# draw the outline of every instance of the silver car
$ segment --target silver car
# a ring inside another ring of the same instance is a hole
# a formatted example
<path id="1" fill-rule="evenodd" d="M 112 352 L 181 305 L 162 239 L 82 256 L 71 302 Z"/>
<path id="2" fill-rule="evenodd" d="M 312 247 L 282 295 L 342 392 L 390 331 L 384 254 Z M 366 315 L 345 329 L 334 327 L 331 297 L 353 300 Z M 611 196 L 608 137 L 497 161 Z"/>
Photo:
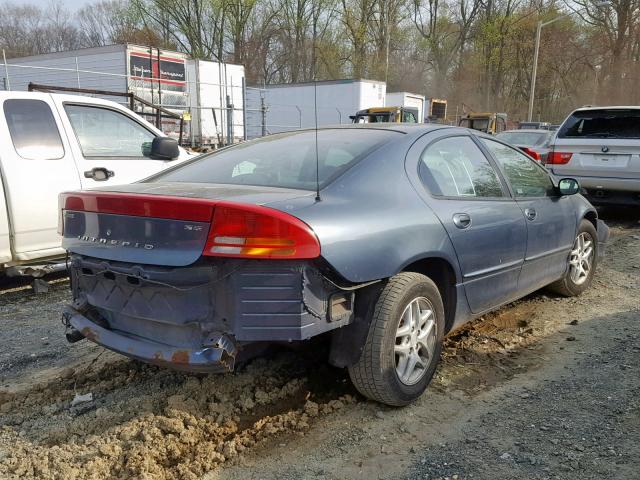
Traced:
<path id="1" fill-rule="evenodd" d="M 640 106 L 615 106 L 613 107 L 588 107 L 580 108 L 571 113 L 561 126 L 552 144 L 551 151 L 545 160 L 546 165 L 556 177 L 570 176 L 579 180 L 585 194 L 594 205 L 617 205 L 640 206 Z"/>
<path id="2" fill-rule="evenodd" d="M 511 144 L 517 147 L 536 161 L 544 162 L 550 150 L 550 144 L 554 136 L 554 132 L 543 129 L 521 129 L 514 130 L 507 130 L 496 135 L 496 138 Z"/>

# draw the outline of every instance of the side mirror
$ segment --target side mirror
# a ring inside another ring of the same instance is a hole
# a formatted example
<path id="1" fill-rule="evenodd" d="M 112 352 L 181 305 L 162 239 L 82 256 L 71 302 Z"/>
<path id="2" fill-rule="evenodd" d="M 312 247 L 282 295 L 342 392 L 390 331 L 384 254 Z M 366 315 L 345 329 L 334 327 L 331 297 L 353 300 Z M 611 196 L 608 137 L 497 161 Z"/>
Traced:
<path id="1" fill-rule="evenodd" d="M 153 139 L 151 146 L 150 157 L 154 159 L 167 160 L 172 160 L 179 157 L 179 148 L 178 143 L 175 139 L 168 137 L 157 137 Z"/>
<path id="2" fill-rule="evenodd" d="M 577 180 L 573 178 L 562 178 L 558 183 L 558 190 L 561 195 L 572 195 L 577 194 L 580 190 L 580 186 Z"/>

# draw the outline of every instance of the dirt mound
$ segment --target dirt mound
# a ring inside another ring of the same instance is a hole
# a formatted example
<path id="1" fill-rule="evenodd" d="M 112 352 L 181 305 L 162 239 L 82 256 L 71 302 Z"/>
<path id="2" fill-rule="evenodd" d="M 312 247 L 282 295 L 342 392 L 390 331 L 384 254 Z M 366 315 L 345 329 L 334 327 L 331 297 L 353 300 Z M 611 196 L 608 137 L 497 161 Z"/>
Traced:
<path id="1" fill-rule="evenodd" d="M 195 376 L 169 371 L 131 361 L 120 361 L 105 364 L 91 373 L 65 370 L 55 382 L 23 392 L 0 394 L 0 407 L 3 425 L 0 435 L 0 476 L 25 479 L 144 478 L 163 479 L 196 479 L 248 448 L 284 432 L 303 435 L 314 418 L 335 411 L 356 400 L 353 395 L 340 393 L 341 385 L 327 386 L 333 393 L 309 391 L 315 375 L 326 375 L 324 365 L 300 365 L 300 358 L 289 354 L 280 354 L 274 358 L 257 360 L 238 374 Z M 70 406 L 75 393 L 86 393 L 89 387 L 94 399 Z M 313 402 L 316 397 L 334 397 L 334 400 Z"/>

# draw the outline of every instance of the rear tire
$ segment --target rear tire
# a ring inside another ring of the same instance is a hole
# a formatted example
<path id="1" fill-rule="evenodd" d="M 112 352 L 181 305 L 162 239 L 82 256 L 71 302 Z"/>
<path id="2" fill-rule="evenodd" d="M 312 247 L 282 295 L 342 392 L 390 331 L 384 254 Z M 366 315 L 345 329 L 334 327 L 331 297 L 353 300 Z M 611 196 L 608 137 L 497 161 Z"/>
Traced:
<path id="1" fill-rule="evenodd" d="M 567 297 L 577 296 L 584 292 L 591 284 L 596 270 L 598 254 L 598 249 L 597 232 L 594 226 L 590 221 L 583 219 L 580 224 L 573 246 L 568 258 L 567 268 L 563 278 L 549 285 L 549 289 L 554 292 Z"/>
<path id="2" fill-rule="evenodd" d="M 438 288 L 432 280 L 421 274 L 410 272 L 403 272 L 390 279 L 380 294 L 371 315 L 369 331 L 359 360 L 349 368 L 350 379 L 361 394 L 373 400 L 392 406 L 402 406 L 407 405 L 416 399 L 423 393 L 434 374 L 440 358 L 445 325 L 443 304 Z"/>

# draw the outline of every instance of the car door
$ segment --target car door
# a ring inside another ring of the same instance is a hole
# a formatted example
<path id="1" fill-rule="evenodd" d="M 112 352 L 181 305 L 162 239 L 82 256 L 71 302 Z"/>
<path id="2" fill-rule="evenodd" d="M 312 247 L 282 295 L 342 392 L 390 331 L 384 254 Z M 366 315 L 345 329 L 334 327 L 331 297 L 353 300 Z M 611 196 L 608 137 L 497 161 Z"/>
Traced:
<path id="1" fill-rule="evenodd" d="M 58 195 L 61 191 L 80 189 L 80 182 L 69 145 L 49 94 L 11 92 L 1 100 L 0 133 L 2 179 L 14 252 L 18 260 L 29 260 L 63 253 L 57 232 L 58 218 Z"/>
<path id="2" fill-rule="evenodd" d="M 526 228 L 523 215 L 494 166 L 481 150 L 472 137 L 467 134 L 460 133 L 434 139 L 432 135 L 426 135 L 411 148 L 409 155 L 418 157 L 417 166 L 423 189 L 420 193 L 440 220 L 453 244 L 462 274 L 467 299 L 472 312 L 478 313 L 513 299 L 517 293 L 517 281 L 525 254 Z"/>
<path id="3" fill-rule="evenodd" d="M 122 184 L 134 182 L 158 172 L 167 167 L 167 161 L 149 158 L 152 141 L 157 134 L 145 126 L 142 120 L 138 121 L 115 108 L 111 108 L 105 105 L 100 105 L 65 101 L 58 104 L 64 110 L 61 114 L 70 138 L 76 138 L 78 142 L 73 142 L 75 156 L 81 178 L 83 188 L 99 187 L 108 184 Z M 102 174 L 105 170 L 114 174 L 106 179 Z"/>
<path id="4" fill-rule="evenodd" d="M 494 157 L 510 185 L 512 192 L 526 219 L 527 231 L 527 250 L 519 282 L 519 288 L 524 291 L 533 291 L 561 277 L 566 269 L 568 256 L 574 242 L 576 229 L 576 216 L 571 197 L 559 195 L 549 174 L 545 169 L 516 149 L 492 139 L 482 138 L 481 140 Z"/>

